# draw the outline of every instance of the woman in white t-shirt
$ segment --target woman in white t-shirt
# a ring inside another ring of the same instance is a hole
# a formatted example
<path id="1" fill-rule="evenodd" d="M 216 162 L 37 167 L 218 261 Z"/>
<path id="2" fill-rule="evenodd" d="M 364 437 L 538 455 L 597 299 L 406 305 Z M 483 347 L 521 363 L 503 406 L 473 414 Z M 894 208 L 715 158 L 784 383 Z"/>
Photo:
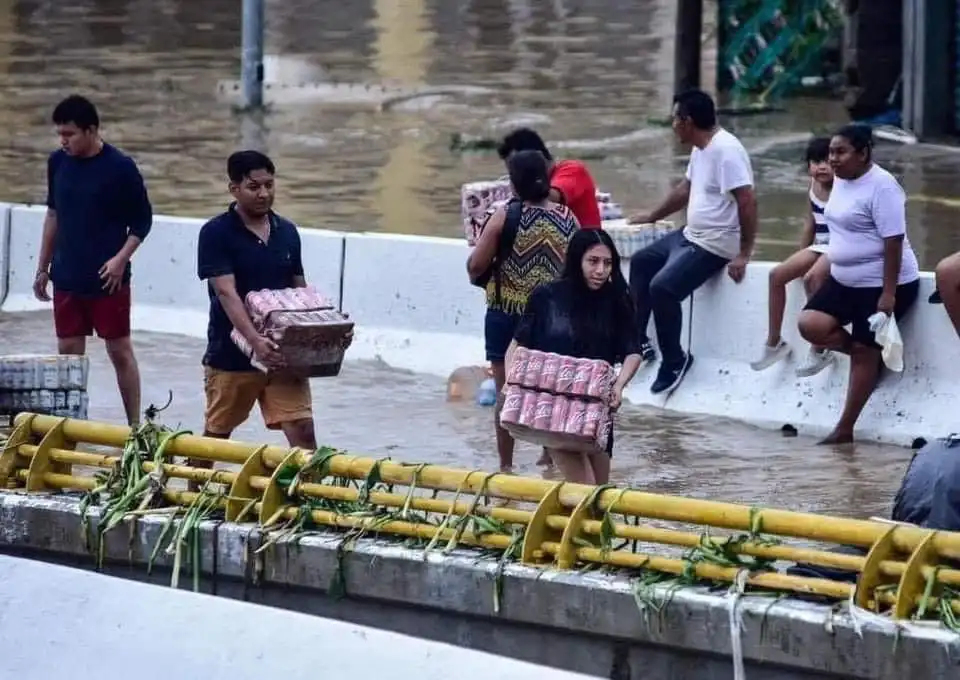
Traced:
<path id="1" fill-rule="evenodd" d="M 830 263 L 830 275 L 808 303 L 799 320 L 801 335 L 812 344 L 848 354 L 851 366 L 846 400 L 840 419 L 832 432 L 821 443 L 828 444 L 847 443 L 853 440 L 854 426 L 876 385 L 882 369 L 881 351 L 869 326 L 868 318 L 879 311 L 900 320 L 916 301 L 919 288 L 919 272 L 917 260 L 906 235 L 905 193 L 893 175 L 872 161 L 872 133 L 870 127 L 849 124 L 836 133 L 830 141 L 829 160 L 835 174 L 835 181 L 825 210 L 830 236 L 827 255 Z M 851 323 L 850 333 L 842 327 Z"/>

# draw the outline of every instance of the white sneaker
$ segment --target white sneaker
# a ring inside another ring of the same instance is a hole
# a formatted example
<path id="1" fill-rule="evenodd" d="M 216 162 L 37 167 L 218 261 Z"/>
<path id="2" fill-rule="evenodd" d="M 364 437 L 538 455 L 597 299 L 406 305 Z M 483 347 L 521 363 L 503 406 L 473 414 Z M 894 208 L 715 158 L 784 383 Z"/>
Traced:
<path id="1" fill-rule="evenodd" d="M 751 367 L 754 371 L 762 371 L 789 357 L 791 350 L 790 346 L 782 340 L 775 347 L 765 346 L 762 357 L 756 361 L 750 363 Z"/>
<path id="2" fill-rule="evenodd" d="M 836 360 L 835 354 L 829 350 L 818 351 L 812 346 L 804 363 L 796 369 L 796 375 L 803 378 L 812 377 L 826 368 Z"/>

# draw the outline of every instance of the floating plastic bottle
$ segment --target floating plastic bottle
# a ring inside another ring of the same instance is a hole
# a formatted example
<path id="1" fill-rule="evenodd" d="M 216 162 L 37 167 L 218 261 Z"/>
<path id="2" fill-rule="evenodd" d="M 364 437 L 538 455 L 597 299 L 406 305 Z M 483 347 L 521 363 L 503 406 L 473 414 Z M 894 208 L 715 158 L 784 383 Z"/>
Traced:
<path id="1" fill-rule="evenodd" d="M 493 378 L 486 378 L 481 384 L 477 392 L 476 399 L 477 404 L 481 406 L 487 407 L 495 405 L 497 398 L 496 384 Z"/>

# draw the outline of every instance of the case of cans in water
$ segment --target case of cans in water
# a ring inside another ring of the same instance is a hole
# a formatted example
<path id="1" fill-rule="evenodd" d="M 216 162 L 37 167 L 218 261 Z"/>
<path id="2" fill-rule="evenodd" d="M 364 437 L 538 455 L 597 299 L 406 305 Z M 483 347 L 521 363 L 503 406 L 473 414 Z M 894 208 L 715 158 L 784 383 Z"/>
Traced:
<path id="1" fill-rule="evenodd" d="M 247 294 L 245 304 L 256 329 L 277 344 L 284 359 L 284 367 L 277 370 L 307 377 L 329 377 L 339 374 L 345 352 L 351 343 L 354 324 L 334 308 L 332 301 L 322 295 L 311 286 L 299 288 L 254 291 Z M 232 340 L 251 360 L 252 366 L 267 373 L 267 367 L 257 360 L 248 342 L 234 329 L 231 333 Z"/>
<path id="2" fill-rule="evenodd" d="M 576 358 L 521 348 L 517 348 L 507 375 L 507 386 L 499 418 L 502 426 L 516 438 L 549 447 L 591 452 L 604 449 L 612 425 L 609 404 L 611 389 L 615 377 L 613 367 L 605 361 Z"/>
<path id="3" fill-rule="evenodd" d="M 88 414 L 88 393 L 84 390 L 44 390 L 12 391 L 0 390 L 0 412 L 8 414 L 24 412 L 40 413 L 76 419 L 86 419 Z"/>
<path id="4" fill-rule="evenodd" d="M 88 412 L 88 396 L 86 390 L 89 372 L 89 361 L 85 356 L 73 355 L 35 355 L 28 354 L 0 356 L 0 413 L 11 414 L 27 411 L 85 420 Z"/>

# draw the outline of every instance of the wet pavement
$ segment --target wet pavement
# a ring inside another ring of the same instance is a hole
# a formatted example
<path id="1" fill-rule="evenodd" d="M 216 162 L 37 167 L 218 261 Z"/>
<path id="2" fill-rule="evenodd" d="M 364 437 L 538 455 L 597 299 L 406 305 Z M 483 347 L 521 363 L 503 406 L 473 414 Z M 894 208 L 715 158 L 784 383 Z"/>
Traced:
<path id="1" fill-rule="evenodd" d="M 859 517 L 889 514 L 892 499 L 912 452 L 904 448 L 866 444 L 844 449 L 817 446 L 812 438 L 785 436 L 724 419 L 686 415 L 626 405 L 619 416 L 612 481 L 654 492 Z M 314 380 L 312 384 L 318 440 L 325 444 L 376 457 L 390 457 L 406 462 L 428 462 L 463 468 L 495 470 L 496 464 L 492 430 L 492 410 L 469 403 L 447 403 L 445 379 L 396 370 L 375 362 L 347 362 L 338 378 Z M 200 339 L 167 334 L 137 333 L 134 338 L 142 375 L 144 405 L 165 403 L 169 389 L 175 397 L 162 422 L 201 432 L 204 406 L 200 360 L 204 344 Z M 56 352 L 50 313 L 0 314 L 0 345 L 4 354 Z M 90 419 L 123 423 L 123 413 L 112 370 L 99 340 L 91 342 Z M 234 438 L 252 442 L 282 442 L 282 436 L 265 430 L 256 411 Z M 533 446 L 520 444 L 516 456 L 518 472 L 530 475 L 544 474 L 534 463 L 538 452 Z"/>
<path id="2" fill-rule="evenodd" d="M 56 143 L 47 117 L 57 100 L 72 90 L 89 94 L 101 108 L 105 137 L 134 155 L 142 166 L 157 212 L 200 217 L 220 211 L 226 200 L 225 156 L 240 146 L 259 146 L 276 159 L 279 172 L 277 209 L 308 227 L 459 236 L 459 187 L 462 182 L 499 176 L 504 170 L 494 154 L 454 154 L 449 147 L 452 133 L 495 136 L 520 123 L 537 126 L 557 153 L 587 158 L 600 186 L 636 210 L 652 205 L 682 171 L 685 155 L 661 123 L 671 108 L 674 0 L 354 0 L 336 6 L 314 0 L 266 0 L 266 53 L 282 55 L 282 71 L 291 81 L 489 88 L 492 94 L 476 98 L 444 97 L 412 102 L 380 112 L 369 106 L 344 107 L 318 101 L 275 105 L 266 115 L 238 116 L 216 94 L 218 80 L 238 79 L 241 14 L 237 0 L 12 0 L 0 4 L 0 86 L 7 94 L 0 115 L 8 139 L 0 148 L 1 200 L 25 202 L 44 201 L 45 156 Z M 847 120 L 840 104 L 810 98 L 787 101 L 786 112 L 725 119 L 753 153 L 760 199 L 761 230 L 757 257 L 781 259 L 795 247 L 806 204 L 802 160 L 805 135 L 830 131 Z M 881 145 L 876 156 L 902 178 L 909 193 L 910 235 L 925 269 L 960 246 L 955 190 L 960 164 L 956 148 Z M 704 81 L 715 73 L 714 4 L 705 9 Z"/>

